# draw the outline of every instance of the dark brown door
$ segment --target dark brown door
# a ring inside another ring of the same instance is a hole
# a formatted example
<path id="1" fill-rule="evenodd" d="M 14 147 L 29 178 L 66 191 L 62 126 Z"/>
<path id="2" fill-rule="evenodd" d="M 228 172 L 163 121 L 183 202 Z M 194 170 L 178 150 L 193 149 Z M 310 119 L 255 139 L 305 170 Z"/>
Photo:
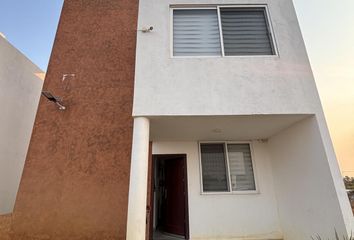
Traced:
<path id="1" fill-rule="evenodd" d="M 169 159 L 165 161 L 165 187 L 163 213 L 163 219 L 162 226 L 165 231 L 173 234 L 185 236 L 186 234 L 186 206 L 185 197 L 186 193 L 185 180 L 185 159 L 182 157 L 175 158 Z"/>

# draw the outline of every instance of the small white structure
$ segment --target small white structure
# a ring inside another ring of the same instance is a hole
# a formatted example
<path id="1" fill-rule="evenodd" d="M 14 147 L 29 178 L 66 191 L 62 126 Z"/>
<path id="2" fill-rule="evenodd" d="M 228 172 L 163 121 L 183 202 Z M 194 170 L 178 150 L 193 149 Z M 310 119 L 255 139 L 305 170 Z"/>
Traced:
<path id="1" fill-rule="evenodd" d="M 148 166 L 148 141 L 152 142 L 152 151 L 154 162 L 151 177 L 154 181 L 153 192 L 153 229 L 184 236 L 189 239 L 271 239 L 306 240 L 317 234 L 325 239 L 334 237 L 334 228 L 340 236 L 347 236 L 353 229 L 353 217 L 331 141 L 293 4 L 291 0 L 153 0 L 140 0 L 138 29 L 153 25 L 153 31 L 146 33 L 138 32 L 136 63 L 136 72 L 133 114 L 135 118 L 128 217 L 127 240 L 145 240 L 145 206 Z M 187 176 L 179 173 L 176 166 L 183 166 Z M 178 158 L 185 159 L 186 165 L 176 163 Z"/>
<path id="2" fill-rule="evenodd" d="M 1 105 L 0 124 L 0 214 L 12 213 L 20 181 L 30 139 L 44 78 L 44 72 L 41 70 L 6 40 L 3 34 L 0 34 L 0 101 Z"/>

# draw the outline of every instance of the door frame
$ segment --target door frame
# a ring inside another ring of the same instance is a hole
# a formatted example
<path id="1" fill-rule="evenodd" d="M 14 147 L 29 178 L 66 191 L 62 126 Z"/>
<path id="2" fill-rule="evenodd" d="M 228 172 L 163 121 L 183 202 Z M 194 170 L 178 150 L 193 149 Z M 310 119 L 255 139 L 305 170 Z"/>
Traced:
<path id="1" fill-rule="evenodd" d="M 148 177 L 151 178 L 150 193 L 150 197 L 152 206 L 154 206 L 154 191 L 153 189 L 155 185 L 154 178 L 155 169 L 157 160 L 162 157 L 165 158 L 181 158 L 183 162 L 184 172 L 184 176 L 185 182 L 184 180 L 185 195 L 184 199 L 185 203 L 185 210 L 184 208 L 185 214 L 185 222 L 184 220 L 185 228 L 185 239 L 190 239 L 189 222 L 189 211 L 188 190 L 188 185 L 187 164 L 187 154 L 152 154 L 150 171 Z M 152 214 L 149 216 L 152 221 L 148 222 L 150 223 L 149 229 L 153 229 L 153 215 L 155 211 L 156 210 L 152 210 Z"/>

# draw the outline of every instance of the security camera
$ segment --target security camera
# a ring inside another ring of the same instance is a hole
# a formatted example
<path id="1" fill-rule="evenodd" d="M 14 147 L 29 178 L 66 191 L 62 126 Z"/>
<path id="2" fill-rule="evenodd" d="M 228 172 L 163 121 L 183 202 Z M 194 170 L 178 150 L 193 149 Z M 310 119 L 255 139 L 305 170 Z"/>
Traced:
<path id="1" fill-rule="evenodd" d="M 153 30 L 153 26 L 148 27 L 150 28 L 145 27 L 144 26 L 142 30 L 140 30 L 144 33 L 147 33 L 152 31 Z"/>

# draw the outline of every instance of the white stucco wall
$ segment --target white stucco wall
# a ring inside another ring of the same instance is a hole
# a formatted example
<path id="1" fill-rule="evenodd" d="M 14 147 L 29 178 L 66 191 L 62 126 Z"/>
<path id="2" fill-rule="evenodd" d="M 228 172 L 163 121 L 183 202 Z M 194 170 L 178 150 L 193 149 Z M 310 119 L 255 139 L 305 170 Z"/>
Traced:
<path id="1" fill-rule="evenodd" d="M 153 0 L 140 0 L 138 29 L 148 26 L 153 26 L 154 30 L 150 33 L 138 32 L 134 105 L 133 114 L 137 116 L 142 115 L 231 115 L 301 113 L 313 113 L 319 111 L 320 107 L 317 91 L 302 37 L 293 5 L 291 0 Z M 173 4 L 267 4 L 279 55 L 262 57 L 258 56 L 241 57 L 171 58 L 171 30 L 170 7 Z"/>
<path id="2" fill-rule="evenodd" d="M 259 192 L 258 194 L 236 195 L 227 195 L 223 194 L 205 195 L 201 194 L 200 164 L 198 152 L 198 142 L 153 142 L 152 154 L 187 154 L 188 195 L 189 205 L 189 215 L 190 233 L 191 239 L 277 239 L 281 239 L 282 237 L 278 215 L 277 205 L 273 185 L 272 169 L 270 160 L 267 149 L 265 144 L 255 141 L 253 143 L 255 166 L 255 170 Z"/>
<path id="3" fill-rule="evenodd" d="M 344 189 L 339 169 L 326 124 L 315 83 L 294 8 L 291 0 L 140 0 L 138 29 L 152 25 L 154 29 L 150 34 L 138 31 L 137 44 L 134 103 L 133 108 L 133 116 L 226 116 L 284 114 L 313 114 L 315 120 L 304 121 L 286 131 L 277 134 L 269 140 L 268 151 L 264 151 L 260 158 L 272 163 L 279 206 L 265 197 L 261 188 L 260 196 L 228 196 L 224 195 L 208 196 L 200 195 L 198 161 L 189 159 L 197 159 L 196 142 L 182 143 L 156 143 L 154 147 L 155 153 L 185 153 L 188 149 L 189 181 L 191 233 L 192 237 L 242 236 L 242 234 L 260 234 L 264 237 L 267 232 L 276 232 L 282 229 L 286 240 L 304 240 L 317 233 L 333 237 L 334 228 L 343 233 L 352 231 L 353 218 Z M 278 53 L 278 55 L 262 57 L 258 56 L 240 57 L 172 58 L 171 53 L 171 24 L 170 5 L 189 5 L 208 4 L 267 4 Z M 257 173 L 264 177 L 271 173 L 268 166 L 257 166 Z M 272 214 L 278 206 L 280 227 Z M 262 207 L 253 212 L 250 206 L 255 206 L 254 202 Z M 257 180 L 270 187 L 270 181 Z M 242 221 L 234 216 L 241 216 L 247 219 Z M 258 147 L 260 152 L 267 147 Z M 266 192 L 273 196 L 270 189 Z M 271 218 L 265 223 L 266 216 Z M 295 186 L 292 193 L 288 191 Z"/>
<path id="4" fill-rule="evenodd" d="M 351 224 L 353 217 L 347 196 L 340 175 L 332 176 L 338 172 L 334 155 L 328 151 L 332 151 L 323 139 L 324 126 L 319 125 L 316 117 L 311 117 L 300 122 L 272 137 L 269 141 L 269 147 L 272 160 L 275 189 L 277 197 L 280 220 L 282 228 L 284 232 L 285 239 L 289 240 L 310 239 L 311 236 L 318 234 L 324 239 L 334 239 L 336 229 L 341 237 L 351 232 L 352 228 Z"/>
<path id="5" fill-rule="evenodd" d="M 32 130 L 41 90 L 43 82 L 43 72 L 2 37 L 0 35 L 0 101 L 1 105 L 0 124 L 0 214 L 4 214 L 12 212 L 23 168 Z"/>

